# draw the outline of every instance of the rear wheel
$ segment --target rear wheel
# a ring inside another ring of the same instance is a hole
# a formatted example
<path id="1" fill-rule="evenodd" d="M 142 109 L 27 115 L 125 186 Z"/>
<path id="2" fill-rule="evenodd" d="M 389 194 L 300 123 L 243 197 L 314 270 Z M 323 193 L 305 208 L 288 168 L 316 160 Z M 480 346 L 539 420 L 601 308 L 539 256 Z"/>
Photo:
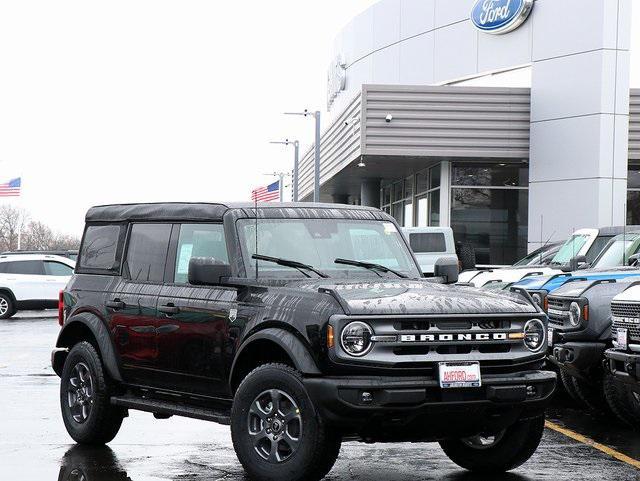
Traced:
<path id="1" fill-rule="evenodd" d="M 4 293 L 0 293 L 0 319 L 7 319 L 13 316 L 16 312 L 15 308 L 15 304 L 10 296 Z"/>
<path id="2" fill-rule="evenodd" d="M 541 440 L 544 429 L 544 415 L 528 420 L 522 420 L 498 433 L 482 433 L 472 437 L 460 439 L 441 441 L 440 445 L 447 456 L 456 464 L 468 470 L 481 473 L 502 473 L 516 468 L 526 462 L 536 450 Z"/>
<path id="3" fill-rule="evenodd" d="M 606 400 L 611 410 L 620 421 L 626 424 L 630 425 L 636 429 L 640 429 L 640 393 L 634 392 L 628 387 L 616 380 L 612 374 L 607 372 L 604 377 L 604 389 Z"/>
<path id="4" fill-rule="evenodd" d="M 321 419 L 306 391 L 300 374 L 291 367 L 281 364 L 266 364 L 252 371 L 239 386 L 234 399 L 231 418 L 231 431 L 234 448 L 241 463 L 251 479 L 269 481 L 280 479 L 291 481 L 312 481 L 321 479 L 330 471 L 339 453 L 341 440 Z"/>
<path id="5" fill-rule="evenodd" d="M 84 341 L 75 345 L 66 358 L 61 378 L 60 397 L 62 415 L 66 429 L 71 437 L 78 443 L 97 445 L 110 442 L 119 431 L 124 415 L 123 409 L 110 405 L 110 399 L 112 388 L 103 368 L 102 362 L 96 350 L 89 342 Z"/>

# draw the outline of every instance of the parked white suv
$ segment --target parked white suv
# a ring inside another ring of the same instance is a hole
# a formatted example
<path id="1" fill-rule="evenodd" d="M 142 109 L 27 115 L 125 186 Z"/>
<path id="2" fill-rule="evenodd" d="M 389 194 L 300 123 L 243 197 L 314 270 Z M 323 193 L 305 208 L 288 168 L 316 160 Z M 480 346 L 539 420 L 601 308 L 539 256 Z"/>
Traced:
<path id="1" fill-rule="evenodd" d="M 415 228 L 402 228 L 417 259 L 423 274 L 427 276 L 433 276 L 436 262 L 442 259 L 447 259 L 458 263 L 458 257 L 456 253 L 453 231 L 450 227 L 415 227 Z"/>
<path id="2" fill-rule="evenodd" d="M 20 310 L 57 308 L 59 293 L 67 284 L 75 267 L 75 262 L 67 258 L 53 255 L 33 254 L 0 255 L 0 319 L 8 319 Z"/>

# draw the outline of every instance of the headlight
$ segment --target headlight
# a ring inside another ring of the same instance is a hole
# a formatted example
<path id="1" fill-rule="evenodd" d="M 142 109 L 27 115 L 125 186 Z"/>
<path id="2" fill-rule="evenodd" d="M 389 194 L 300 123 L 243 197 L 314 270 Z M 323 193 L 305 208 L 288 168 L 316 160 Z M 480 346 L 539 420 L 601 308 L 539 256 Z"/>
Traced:
<path id="1" fill-rule="evenodd" d="M 545 328 L 543 322 L 537 319 L 532 319 L 525 324 L 524 331 L 524 343 L 527 348 L 532 351 L 538 351 L 543 345 L 545 338 Z"/>
<path id="2" fill-rule="evenodd" d="M 356 357 L 362 356 L 369 352 L 373 345 L 371 339 L 373 331 L 369 325 L 358 321 L 349 323 L 342 331 L 341 336 L 341 345 L 345 352 Z"/>
<path id="3" fill-rule="evenodd" d="M 542 296 L 538 293 L 533 293 L 532 296 L 533 301 L 540 307 L 542 307 Z"/>
<path id="4" fill-rule="evenodd" d="M 582 312 L 580 305 L 576 302 L 571 302 L 569 310 L 569 320 L 572 326 L 576 327 L 579 326 L 582 320 Z"/>

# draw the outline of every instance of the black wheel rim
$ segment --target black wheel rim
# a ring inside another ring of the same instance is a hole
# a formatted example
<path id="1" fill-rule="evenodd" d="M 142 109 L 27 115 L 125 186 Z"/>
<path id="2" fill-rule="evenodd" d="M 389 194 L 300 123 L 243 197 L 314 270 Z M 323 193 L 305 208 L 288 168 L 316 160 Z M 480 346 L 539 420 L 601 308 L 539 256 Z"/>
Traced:
<path id="1" fill-rule="evenodd" d="M 479 450 L 489 449 L 493 447 L 501 441 L 506 431 L 506 429 L 496 434 L 484 434 L 484 433 L 462 439 L 462 442 L 469 447 Z"/>
<path id="2" fill-rule="evenodd" d="M 284 462 L 297 452 L 302 438 L 302 418 L 299 407 L 292 397 L 280 389 L 272 389 L 263 392 L 255 398 L 250 407 L 248 417 L 248 433 L 255 450 L 262 459 L 275 464 Z"/>
<path id="3" fill-rule="evenodd" d="M 75 422 L 81 424 L 85 422 L 90 415 L 94 399 L 94 388 L 91 373 L 87 365 L 82 362 L 78 362 L 74 367 L 69 378 L 67 393 L 68 405 L 71 415 Z"/>

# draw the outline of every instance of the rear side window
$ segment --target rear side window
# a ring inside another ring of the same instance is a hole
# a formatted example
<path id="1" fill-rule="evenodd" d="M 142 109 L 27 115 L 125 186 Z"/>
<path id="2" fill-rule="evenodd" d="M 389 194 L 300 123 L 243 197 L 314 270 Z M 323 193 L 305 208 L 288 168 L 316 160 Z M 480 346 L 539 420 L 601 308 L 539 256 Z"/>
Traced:
<path id="1" fill-rule="evenodd" d="M 169 243 L 172 225 L 168 224 L 134 224 L 131 229 L 127 251 L 125 270 L 130 280 L 142 282 L 154 282 L 159 283 L 163 281 Z"/>
<path id="2" fill-rule="evenodd" d="M 223 226 L 220 224 L 183 224 L 180 228 L 174 283 L 187 283 L 188 279 L 188 270 L 189 262 L 192 257 L 212 257 L 221 262 L 228 263 L 228 256 Z"/>
<path id="3" fill-rule="evenodd" d="M 412 250 L 416 253 L 446 252 L 446 248 L 445 235 L 442 233 L 437 233 L 411 233 L 409 236 L 410 245 Z"/>
<path id="4" fill-rule="evenodd" d="M 49 261 L 45 261 L 44 265 L 46 274 L 50 276 L 71 276 L 73 273 L 73 269 L 69 266 L 65 264 L 59 262 Z"/>
<path id="5" fill-rule="evenodd" d="M 79 270 L 117 272 L 120 266 L 121 258 L 120 240 L 123 229 L 123 225 L 93 225 L 86 228 L 80 252 L 80 256 Z"/>
<path id="6" fill-rule="evenodd" d="M 6 273 L 12 274 L 27 275 L 43 275 L 45 274 L 43 262 L 34 260 L 35 261 L 22 261 L 8 262 L 6 268 Z"/>

